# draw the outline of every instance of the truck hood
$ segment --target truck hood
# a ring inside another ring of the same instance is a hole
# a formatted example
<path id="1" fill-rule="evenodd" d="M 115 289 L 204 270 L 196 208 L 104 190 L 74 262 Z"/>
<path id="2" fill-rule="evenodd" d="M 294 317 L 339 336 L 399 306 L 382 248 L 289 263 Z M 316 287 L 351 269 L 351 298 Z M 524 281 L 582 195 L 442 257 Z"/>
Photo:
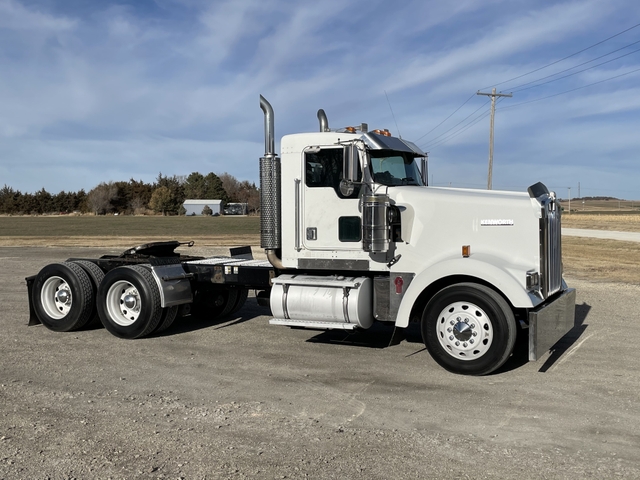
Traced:
<path id="1" fill-rule="evenodd" d="M 472 255 L 490 255 L 506 265 L 514 265 L 538 268 L 540 255 L 539 244 L 539 220 L 541 216 L 539 204 L 525 192 L 495 191 L 449 188 L 403 186 L 389 188 L 389 197 L 401 210 L 402 232 L 402 242 L 397 242 L 396 247 L 404 263 L 408 261 L 424 261 L 424 252 L 429 252 L 430 263 L 446 258 L 460 258 L 462 245 L 470 245 Z"/>

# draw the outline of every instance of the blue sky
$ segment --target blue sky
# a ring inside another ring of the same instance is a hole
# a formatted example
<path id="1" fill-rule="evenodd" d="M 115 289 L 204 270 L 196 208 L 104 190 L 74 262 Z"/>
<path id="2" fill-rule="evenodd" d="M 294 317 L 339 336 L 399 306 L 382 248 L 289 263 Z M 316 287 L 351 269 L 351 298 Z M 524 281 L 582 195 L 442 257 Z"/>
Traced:
<path id="1" fill-rule="evenodd" d="M 538 1 L 534 0 L 403 1 L 167 0 L 122 2 L 66 0 L 0 0 L 0 182 L 23 192 L 91 189 L 100 181 L 137 179 L 152 182 L 158 174 L 187 175 L 194 171 L 232 174 L 241 180 L 258 181 L 258 158 L 264 153 L 263 120 L 258 94 L 263 94 L 275 107 L 276 135 L 318 130 L 317 109 L 325 108 L 332 129 L 367 122 L 371 128 L 388 128 L 430 151 L 430 177 L 435 185 L 486 188 L 489 132 L 488 97 L 473 95 L 480 89 L 514 94 L 496 104 L 493 188 L 522 190 L 540 180 L 564 198 L 571 195 L 600 196 L 640 199 L 640 70 L 640 30 L 640 3 L 627 0 Z M 630 28 L 630 30 L 585 51 L 577 52 Z"/>

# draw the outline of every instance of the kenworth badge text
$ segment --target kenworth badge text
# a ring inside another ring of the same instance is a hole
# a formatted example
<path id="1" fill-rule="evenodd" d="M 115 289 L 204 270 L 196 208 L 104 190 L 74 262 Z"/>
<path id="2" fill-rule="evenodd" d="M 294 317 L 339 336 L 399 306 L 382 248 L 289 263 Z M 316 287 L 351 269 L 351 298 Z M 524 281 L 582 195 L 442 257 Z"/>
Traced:
<path id="1" fill-rule="evenodd" d="M 261 244 L 269 261 L 252 260 L 249 247 L 232 249 L 230 257 L 203 258 L 175 253 L 180 241 L 150 243 L 97 259 L 72 259 L 44 267 L 37 275 L 28 277 L 30 324 L 41 323 L 53 331 L 71 331 L 91 322 L 101 322 L 110 333 L 130 340 L 164 330 L 180 317 L 194 312 L 212 317 L 231 315 L 243 306 L 249 290 L 256 290 L 259 304 L 271 306 L 271 324 L 321 329 L 367 329 L 375 322 L 387 322 L 400 329 L 419 321 L 426 349 L 443 368 L 459 374 L 482 375 L 496 370 L 511 356 L 519 329 L 529 336 L 529 360 L 536 360 L 574 326 L 575 290 L 567 288 L 562 276 L 561 239 L 561 210 L 554 193 L 538 182 L 525 193 L 428 187 L 426 155 L 415 144 L 380 130 L 368 131 L 366 124 L 331 131 L 324 110 L 318 110 L 319 132 L 283 136 L 280 158 L 275 153 L 273 108 L 261 95 L 260 102 L 265 121 L 265 155 L 260 160 L 261 202 Z"/>

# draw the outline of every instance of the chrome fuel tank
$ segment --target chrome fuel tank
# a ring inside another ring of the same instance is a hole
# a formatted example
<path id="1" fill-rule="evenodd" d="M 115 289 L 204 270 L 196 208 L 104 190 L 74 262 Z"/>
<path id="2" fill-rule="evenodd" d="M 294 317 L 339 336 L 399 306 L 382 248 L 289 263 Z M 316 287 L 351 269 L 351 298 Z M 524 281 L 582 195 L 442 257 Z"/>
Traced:
<path id="1" fill-rule="evenodd" d="M 281 275 L 274 279 L 270 299 L 271 309 L 276 321 L 271 323 L 312 327 L 322 324 L 322 328 L 369 328 L 373 323 L 372 300 L 373 284 L 372 280 L 366 277 L 322 276 L 300 275 Z"/>

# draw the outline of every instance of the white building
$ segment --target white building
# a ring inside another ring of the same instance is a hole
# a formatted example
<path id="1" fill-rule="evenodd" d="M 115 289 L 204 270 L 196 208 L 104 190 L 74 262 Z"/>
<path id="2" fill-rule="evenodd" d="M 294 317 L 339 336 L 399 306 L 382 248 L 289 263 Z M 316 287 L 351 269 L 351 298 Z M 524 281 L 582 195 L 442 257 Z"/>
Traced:
<path id="1" fill-rule="evenodd" d="M 188 199 L 184 201 L 183 205 L 186 211 L 186 216 L 197 215 L 197 216 L 202 215 L 203 210 L 207 205 L 211 210 L 213 216 L 222 214 L 223 204 L 222 200 L 196 199 Z"/>

